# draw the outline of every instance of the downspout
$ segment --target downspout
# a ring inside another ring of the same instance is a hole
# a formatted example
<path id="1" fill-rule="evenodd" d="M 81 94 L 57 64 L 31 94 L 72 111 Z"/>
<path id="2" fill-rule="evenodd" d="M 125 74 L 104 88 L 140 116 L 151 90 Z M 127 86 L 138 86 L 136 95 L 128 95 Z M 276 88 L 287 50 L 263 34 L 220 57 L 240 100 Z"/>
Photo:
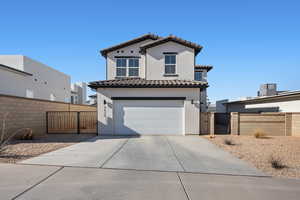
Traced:
<path id="1" fill-rule="evenodd" d="M 144 65 L 145 69 L 144 67 L 145 78 L 147 81 L 147 54 L 145 49 L 145 53 L 140 53 L 144 55 L 144 59 L 145 59 L 144 63 L 145 67 Z"/>
<path id="2" fill-rule="evenodd" d="M 201 110 L 202 102 L 201 93 L 202 89 L 200 87 L 200 91 L 199 96 L 200 94 L 199 99 L 199 135 L 203 134 L 202 133 L 201 128 Z"/>

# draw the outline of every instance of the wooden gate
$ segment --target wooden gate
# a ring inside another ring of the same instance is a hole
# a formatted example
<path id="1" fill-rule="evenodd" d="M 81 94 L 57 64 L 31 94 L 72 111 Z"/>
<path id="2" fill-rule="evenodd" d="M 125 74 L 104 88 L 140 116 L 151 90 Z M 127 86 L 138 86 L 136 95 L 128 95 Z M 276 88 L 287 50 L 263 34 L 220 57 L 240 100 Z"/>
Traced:
<path id="1" fill-rule="evenodd" d="M 214 119 L 215 125 L 214 123 L 215 129 L 215 134 L 230 134 L 230 113 L 214 113 Z"/>
<path id="2" fill-rule="evenodd" d="M 47 125 L 47 133 L 78 133 L 76 134 L 85 133 L 97 133 L 97 112 L 93 111 L 82 111 L 78 112 L 74 111 L 50 111 L 46 113 L 47 121 L 46 119 Z"/>

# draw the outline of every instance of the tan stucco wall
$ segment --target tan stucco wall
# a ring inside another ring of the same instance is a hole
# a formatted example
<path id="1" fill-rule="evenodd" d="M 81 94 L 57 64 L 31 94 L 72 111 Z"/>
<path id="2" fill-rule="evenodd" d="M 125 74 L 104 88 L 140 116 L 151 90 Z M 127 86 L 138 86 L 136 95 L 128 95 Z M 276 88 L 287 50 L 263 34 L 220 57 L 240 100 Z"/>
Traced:
<path id="1" fill-rule="evenodd" d="M 0 131 L 2 128 L 2 121 L 5 114 L 8 114 L 7 122 L 6 127 L 10 129 L 9 134 L 13 133 L 16 130 L 23 128 L 31 128 L 36 136 L 44 136 L 46 133 L 46 112 L 49 111 L 96 111 L 96 106 L 79 105 L 57 102 L 33 99 L 18 97 L 4 95 L 0 95 Z"/>
<path id="2" fill-rule="evenodd" d="M 194 80 L 194 49 L 190 48 L 174 42 L 168 42 L 157 46 L 147 49 L 146 54 L 146 61 L 147 65 L 146 70 L 146 75 L 147 79 L 152 80 L 176 79 L 189 80 Z M 165 68 L 164 57 L 164 52 L 177 52 L 176 61 L 176 71 L 177 77 L 164 77 Z"/>
<path id="3" fill-rule="evenodd" d="M 109 98 L 114 97 L 186 97 L 186 100 L 184 102 L 185 130 L 185 134 L 199 134 L 199 103 L 200 89 L 198 88 L 144 88 L 109 88 L 105 89 L 98 89 L 97 92 L 98 114 L 98 126 L 99 134 L 114 134 L 114 128 L 113 119 L 114 121 L 113 112 L 113 101 Z M 104 106 L 104 100 L 108 103 Z M 195 104 L 192 104 L 191 100 L 194 100 Z"/>
<path id="4" fill-rule="evenodd" d="M 140 53 L 140 46 L 154 40 L 149 39 L 126 47 L 110 52 L 107 55 L 107 79 L 115 79 L 116 75 L 116 60 L 115 56 L 140 56 L 139 63 L 139 65 L 140 69 L 139 74 L 141 78 L 145 78 L 145 56 Z M 119 53 L 116 52 L 119 51 Z M 123 53 L 120 52 L 123 51 Z M 130 52 L 133 51 L 133 53 Z"/>
<path id="5" fill-rule="evenodd" d="M 115 56 L 140 56 L 139 62 L 140 66 L 140 77 L 152 80 L 177 79 L 190 80 L 194 80 L 194 66 L 195 62 L 194 53 L 194 49 L 190 48 L 174 42 L 169 42 L 147 49 L 145 54 L 140 54 L 140 46 L 149 42 L 153 40 L 148 39 L 142 42 L 131 45 L 114 51 L 107 54 L 107 79 L 115 79 L 116 75 L 116 60 Z M 176 59 L 176 73 L 179 76 L 173 77 L 167 77 L 163 76 L 165 68 L 164 61 L 164 52 L 178 52 Z M 121 51 L 125 51 L 122 54 Z M 119 53 L 116 52 L 119 51 Z M 130 52 L 133 51 L 133 53 Z"/>

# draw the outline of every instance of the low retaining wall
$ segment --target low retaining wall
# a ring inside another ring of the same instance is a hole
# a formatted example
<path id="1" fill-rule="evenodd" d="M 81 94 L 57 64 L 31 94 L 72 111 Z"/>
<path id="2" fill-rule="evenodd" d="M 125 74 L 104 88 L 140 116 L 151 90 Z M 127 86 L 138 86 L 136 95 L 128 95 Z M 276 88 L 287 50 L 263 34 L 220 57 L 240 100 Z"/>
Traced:
<path id="1" fill-rule="evenodd" d="M 8 134 L 12 134 L 17 130 L 24 128 L 32 128 L 34 136 L 40 137 L 41 136 L 45 136 L 46 132 L 46 112 L 49 111 L 96 111 L 97 108 L 95 106 L 81 105 L 43 100 L 26 98 L 13 96 L 3 95 L 0 94 L 0 130 L 2 130 L 4 116 L 7 115 L 6 120 L 6 130 L 8 130 Z"/>
<path id="2" fill-rule="evenodd" d="M 300 113 L 245 113 L 231 112 L 231 134 L 240 135 L 253 135 L 257 130 L 271 136 L 300 136 Z"/>

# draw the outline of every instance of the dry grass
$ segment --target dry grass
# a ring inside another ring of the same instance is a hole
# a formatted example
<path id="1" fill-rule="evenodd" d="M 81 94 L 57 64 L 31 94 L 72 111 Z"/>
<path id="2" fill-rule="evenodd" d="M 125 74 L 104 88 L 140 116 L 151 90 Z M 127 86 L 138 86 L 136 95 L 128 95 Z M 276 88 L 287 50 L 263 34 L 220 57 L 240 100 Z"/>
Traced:
<path id="1" fill-rule="evenodd" d="M 253 135 L 255 138 L 260 139 L 267 139 L 271 137 L 268 137 L 266 133 L 264 133 L 261 129 L 260 131 L 259 129 L 255 131 Z"/>
<path id="2" fill-rule="evenodd" d="M 48 137 L 44 138 L 37 139 L 31 140 L 12 140 L 8 145 L 4 151 L 0 153 L 0 162 L 7 163 L 15 163 L 22 160 L 37 156 L 41 154 L 53 151 L 64 147 L 69 146 L 84 140 L 90 138 L 94 137 L 96 135 L 88 135 L 83 134 L 79 135 L 72 134 L 68 135 L 49 135 Z"/>
<path id="3" fill-rule="evenodd" d="M 215 144 L 223 149 L 228 151 L 237 157 L 241 159 L 251 163 L 256 167 L 264 172 L 273 176 L 295 178 L 300 178 L 300 137 L 284 136 L 280 136 L 268 137 L 268 139 L 257 139 L 252 136 L 240 136 L 220 135 L 216 135 L 216 137 L 212 139 L 207 138 Z M 235 145 L 227 145 L 223 143 L 225 139 L 231 140 Z M 280 165 L 285 167 L 281 168 Z M 276 166 L 274 168 L 274 163 Z M 275 168 L 278 166 L 280 168 Z"/>
<path id="4" fill-rule="evenodd" d="M 225 138 L 224 140 L 224 144 L 229 145 L 235 145 L 233 141 L 231 139 Z"/>
<path id="5" fill-rule="evenodd" d="M 284 165 L 281 158 L 276 158 L 273 156 L 271 156 L 270 161 L 269 161 L 272 167 L 272 168 L 277 169 L 279 170 L 287 167 L 288 166 Z"/>

